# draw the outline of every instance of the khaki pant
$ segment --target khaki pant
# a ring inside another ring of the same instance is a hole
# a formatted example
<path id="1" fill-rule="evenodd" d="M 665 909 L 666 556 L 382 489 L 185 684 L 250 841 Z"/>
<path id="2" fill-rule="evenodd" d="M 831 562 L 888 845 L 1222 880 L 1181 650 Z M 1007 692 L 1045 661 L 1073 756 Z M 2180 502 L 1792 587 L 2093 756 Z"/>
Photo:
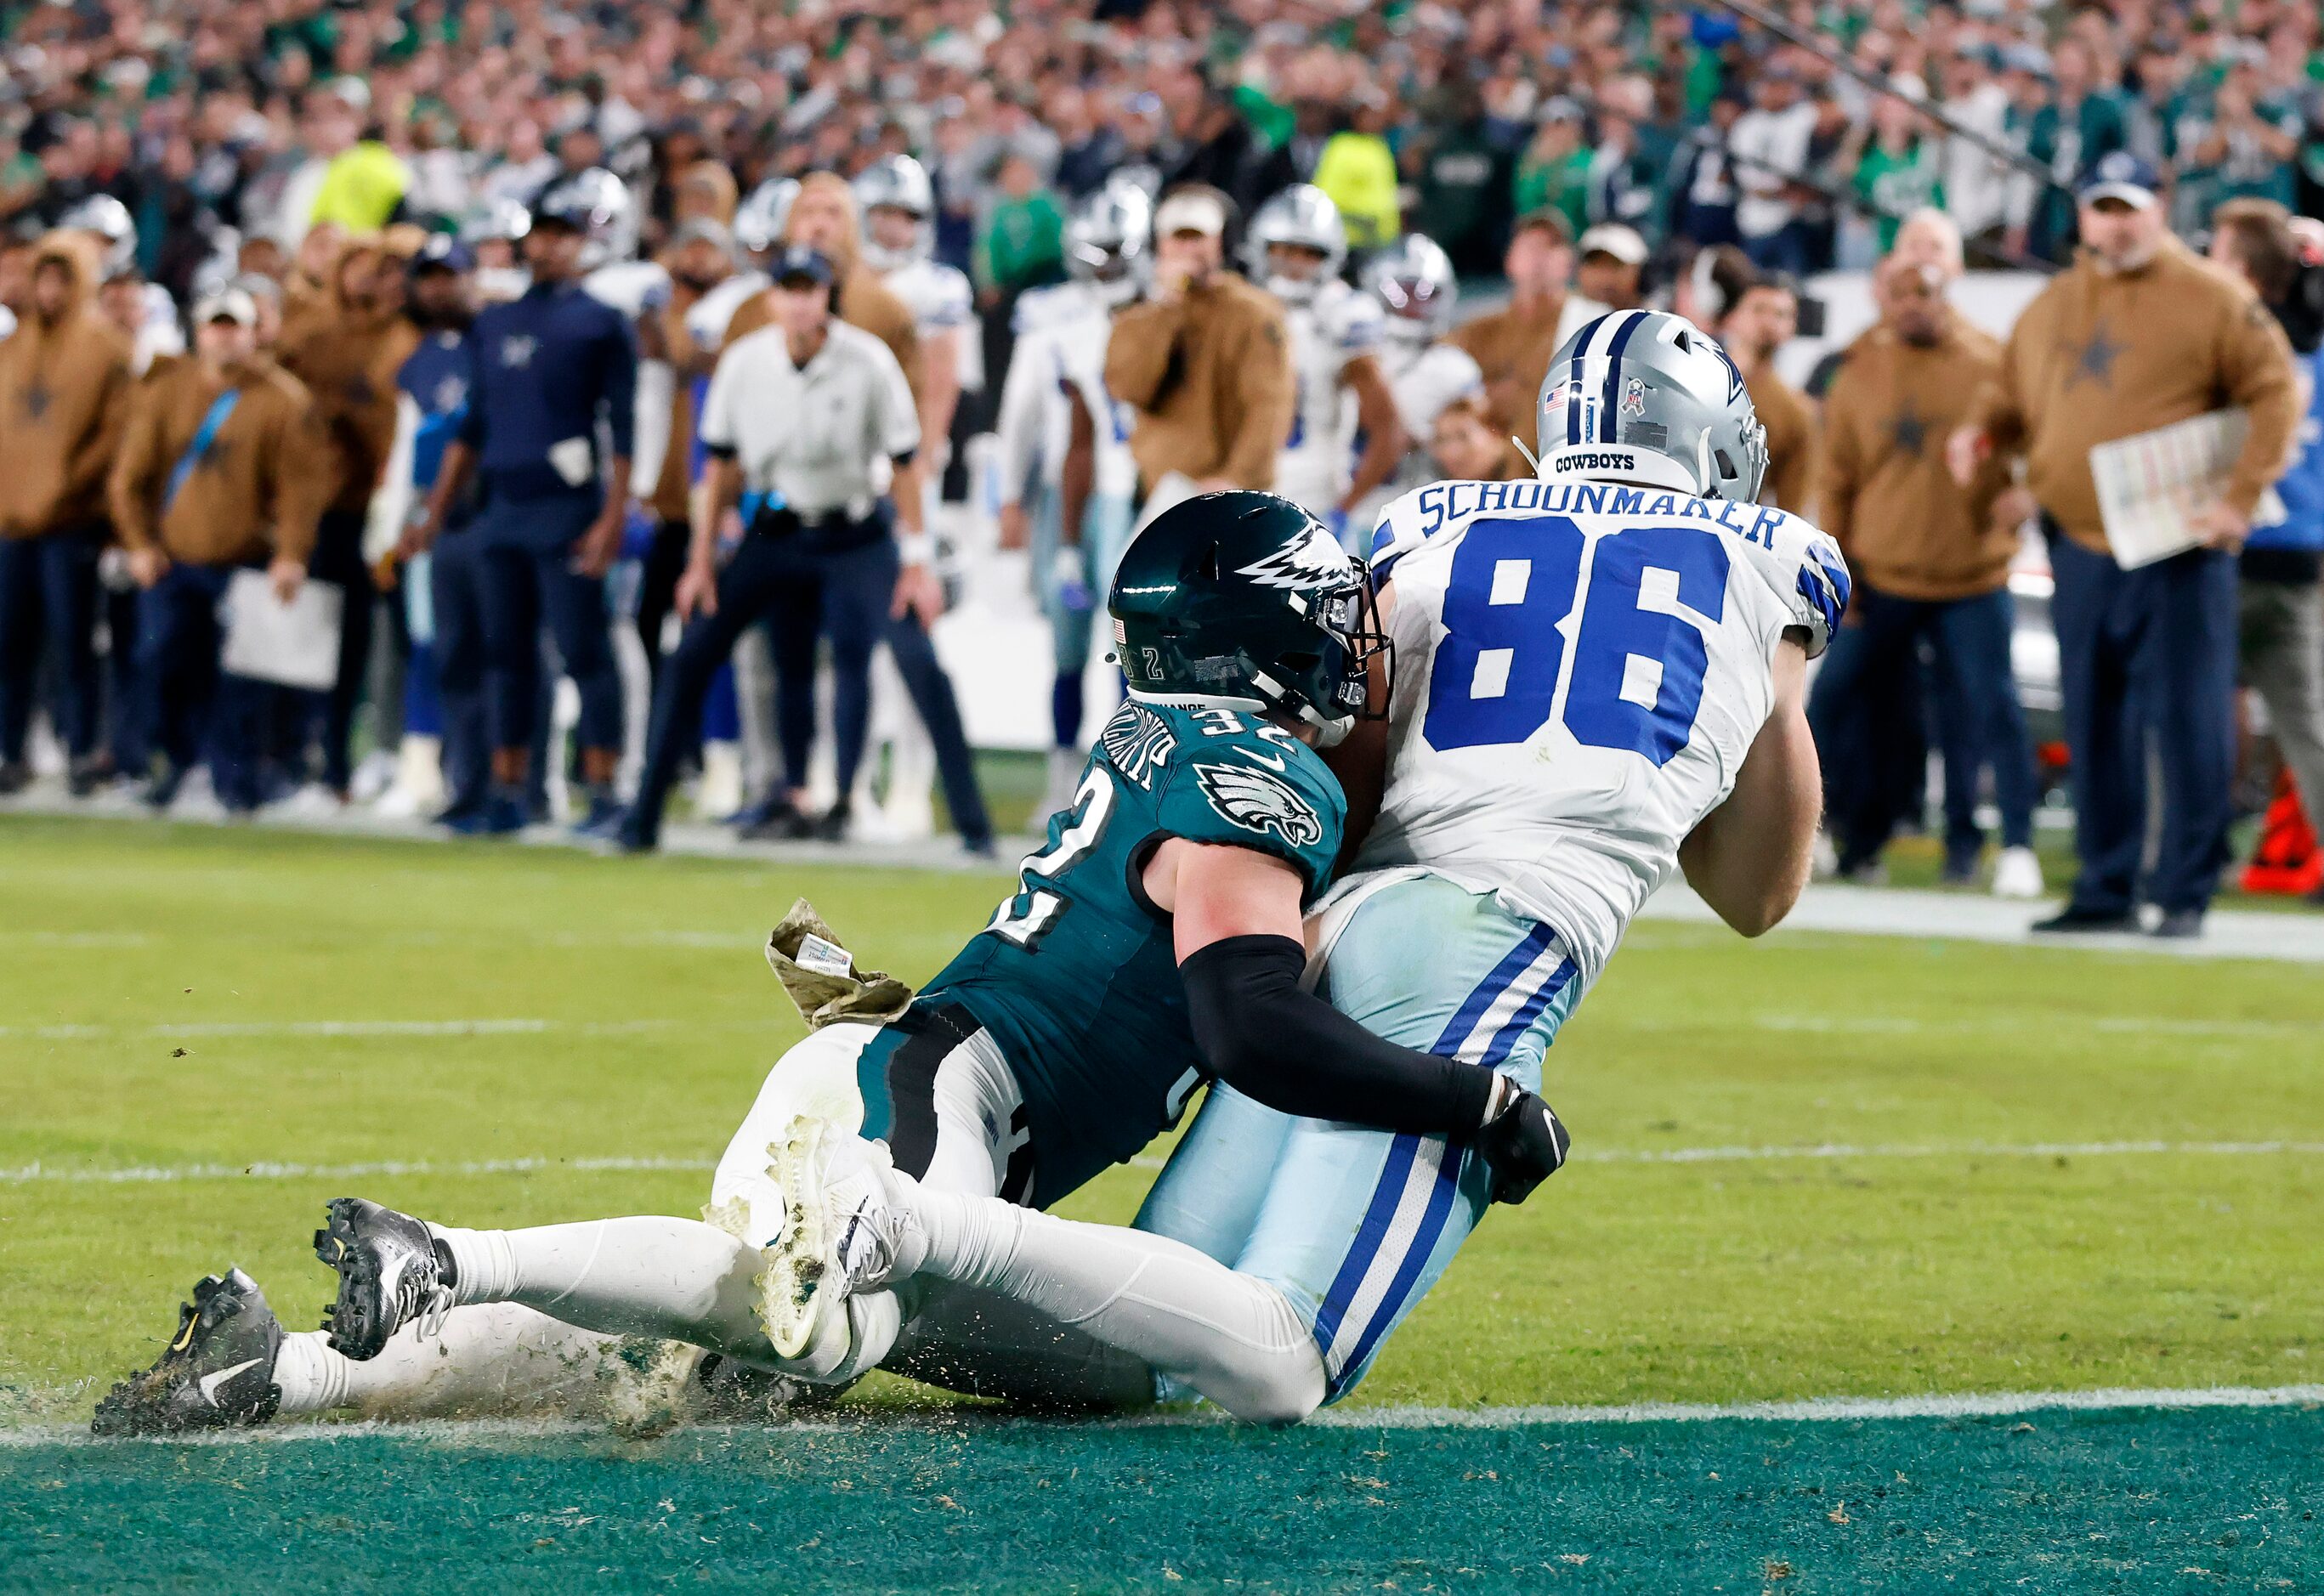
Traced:
<path id="1" fill-rule="evenodd" d="M 2324 821 L 2324 585 L 2246 580 L 2240 586 L 2240 675 L 2263 700 L 2274 737 L 2311 823 Z"/>

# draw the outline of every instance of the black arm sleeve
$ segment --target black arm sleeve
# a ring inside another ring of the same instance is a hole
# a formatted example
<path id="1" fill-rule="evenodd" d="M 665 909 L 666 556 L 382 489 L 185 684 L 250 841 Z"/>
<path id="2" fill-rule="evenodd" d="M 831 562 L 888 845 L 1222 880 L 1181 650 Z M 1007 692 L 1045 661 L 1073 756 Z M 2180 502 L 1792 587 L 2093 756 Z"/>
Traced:
<path id="1" fill-rule="evenodd" d="M 1494 1099 L 1494 1073 L 1481 1066 L 1417 1051 L 1385 1041 L 1299 985 L 1305 953 L 1298 942 L 1286 936 L 1253 935 L 1225 938 L 1197 950 L 1180 964 L 1194 1039 L 1216 1077 L 1266 1106 L 1289 1114 L 1352 1121 L 1399 1132 L 1469 1136 L 1480 1129 Z"/>

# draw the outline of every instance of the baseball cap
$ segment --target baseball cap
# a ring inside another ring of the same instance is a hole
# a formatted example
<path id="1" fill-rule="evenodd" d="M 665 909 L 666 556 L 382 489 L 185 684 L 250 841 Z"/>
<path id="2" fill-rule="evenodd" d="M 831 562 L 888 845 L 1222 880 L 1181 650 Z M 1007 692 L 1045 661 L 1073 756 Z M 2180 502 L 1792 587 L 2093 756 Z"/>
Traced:
<path id="1" fill-rule="evenodd" d="M 2131 152 L 2119 150 L 2105 154 L 2086 170 L 2077 190 L 2078 200 L 2086 205 L 2112 198 L 2140 210 L 2155 204 L 2161 179 L 2153 168 Z"/>
<path id="2" fill-rule="evenodd" d="M 1196 189 L 1172 193 L 1165 198 L 1154 215 L 1153 232 L 1157 238 L 1183 233 L 1195 233 L 1213 236 L 1222 235 L 1226 224 L 1226 208 L 1217 195 Z"/>
<path id="3" fill-rule="evenodd" d="M 245 328 L 255 328 L 259 318 L 257 308 L 251 295 L 243 289 L 229 287 L 201 299 L 194 307 L 192 320 L 197 328 L 222 320 L 230 321 Z"/>
<path id="4" fill-rule="evenodd" d="M 1577 245 L 1577 255 L 1585 258 L 1593 254 L 1605 254 L 1627 265 L 1640 266 L 1647 261 L 1650 252 L 1641 235 L 1627 225 L 1609 223 L 1593 226 L 1583 233 Z"/>
<path id="5" fill-rule="evenodd" d="M 807 244 L 792 244 L 786 249 L 776 263 L 770 274 L 776 284 L 787 284 L 802 281 L 826 287 L 835 281 L 831 263 L 821 251 Z"/>
<path id="6" fill-rule="evenodd" d="M 407 272 L 413 275 L 430 270 L 439 270 L 463 275 L 475 268 L 473 254 L 456 238 L 449 235 L 437 233 L 429 235 L 410 256 L 407 264 Z"/>

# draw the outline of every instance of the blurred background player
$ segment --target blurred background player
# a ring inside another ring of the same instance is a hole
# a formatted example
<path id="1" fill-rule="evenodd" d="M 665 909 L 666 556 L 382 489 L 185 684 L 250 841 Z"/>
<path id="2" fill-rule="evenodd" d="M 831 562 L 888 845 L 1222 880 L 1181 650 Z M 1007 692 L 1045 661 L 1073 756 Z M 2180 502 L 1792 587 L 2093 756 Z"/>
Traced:
<path id="1" fill-rule="evenodd" d="M 470 329 L 469 409 L 445 457 L 422 521 L 403 542 L 407 558 L 439 538 L 473 471 L 480 475 L 484 501 L 475 525 L 484 616 L 493 789 L 481 813 L 454 818 L 455 828 L 486 835 L 512 833 L 526 825 L 539 697 L 540 632 L 545 620 L 580 697 L 579 761 L 586 796 L 584 826 L 608 828 L 620 813 L 612 789 L 622 747 L 622 689 L 612 650 L 604 577 L 621 545 L 630 490 L 637 359 L 627 318 L 582 291 L 579 280 L 603 249 L 603 211 L 580 191 L 567 187 L 543 196 L 523 244 L 531 282 L 519 300 L 485 309 Z"/>
<path id="2" fill-rule="evenodd" d="M 1023 293 L 1015 303 L 1015 346 L 997 417 L 1001 543 L 1004 549 L 1029 549 L 1031 579 L 1051 630 L 1054 667 L 1050 702 L 1052 737 L 1041 813 L 1051 813 L 1068 805 L 1083 763 L 1079 743 L 1094 609 L 1128 541 L 1138 470 L 1128 444 L 1133 417 L 1105 390 L 1103 364 L 1114 313 L 1134 299 L 1151 244 L 1152 205 L 1142 189 L 1115 181 L 1084 199 L 1068 221 L 1065 239 L 1068 282 Z"/>
<path id="3" fill-rule="evenodd" d="M 718 314 L 713 301 L 724 297 L 726 316 L 740 300 L 732 284 L 751 288 L 737 269 L 735 239 L 724 222 L 705 215 L 680 222 L 663 254 L 670 281 L 667 296 L 647 309 L 638 320 L 641 367 L 657 361 L 668 367 L 670 399 L 665 441 L 649 491 L 641 497 L 653 525 L 640 570 L 634 623 L 648 665 L 648 702 L 663 667 L 664 636 L 689 545 L 689 499 L 704 462 L 696 446 L 696 420 L 724 331 L 723 317 L 706 332 L 696 325 Z"/>
<path id="4" fill-rule="evenodd" d="M 931 561 L 940 574 L 951 568 L 954 552 L 939 532 L 940 507 L 954 421 L 963 394 L 982 388 L 982 342 L 974 315 L 973 289 L 964 272 L 933 259 L 935 198 L 927 171 L 909 155 L 891 155 L 875 161 L 854 180 L 854 195 L 861 211 L 865 262 L 910 312 L 918 341 L 921 376 L 915 393 L 921 426 L 922 521 L 936 542 Z M 899 835 L 922 835 L 932 829 L 927 800 L 936 770 L 933 744 L 916 714 L 907 707 L 908 695 L 891 648 L 874 657 L 874 710 L 886 709 L 888 768 L 883 817 Z M 870 802 L 870 772 L 866 770 L 854 799 L 859 807 Z"/>
<path id="5" fill-rule="evenodd" d="M 1362 538 L 1349 528 L 1355 509 L 1389 479 L 1403 457 L 1406 438 L 1378 357 L 1385 315 L 1375 299 L 1342 280 L 1346 254 L 1345 228 L 1331 198 L 1313 185 L 1296 184 L 1265 201 L 1252 218 L 1244 249 L 1248 272 L 1282 306 L 1295 380 L 1295 402 L 1290 428 L 1276 463 L 1274 490 L 1322 520 L 1344 544 Z"/>
<path id="6" fill-rule="evenodd" d="M 1460 291 L 1449 256 L 1426 235 L 1412 232 L 1370 258 L 1363 270 L 1363 282 L 1384 313 L 1383 333 L 1376 358 L 1389 387 L 1406 442 L 1404 458 L 1387 487 L 1376 490 L 1358 518 L 1356 529 L 1369 541 L 1371 522 L 1392 494 L 1422 485 L 1432 475 L 1426 453 L 1437 420 L 1448 404 L 1462 398 L 1485 399 L 1483 373 L 1468 351 L 1447 340 Z"/>
<path id="7" fill-rule="evenodd" d="M 386 814 L 429 815 L 447 823 L 481 814 L 490 792 L 490 735 L 487 723 L 478 544 L 466 533 L 475 509 L 473 489 L 450 505 L 441 536 L 403 568 L 393 600 L 402 605 L 412 645 L 406 677 L 405 739 L 395 784 L 379 803 Z M 455 237 L 438 234 L 411 259 L 407 269 L 406 312 L 419 340 L 396 372 L 397 430 L 381 489 L 373 501 L 366 546 L 392 545 L 424 515 L 448 448 L 466 419 L 472 356 L 467 339 L 475 317 L 474 257 Z"/>

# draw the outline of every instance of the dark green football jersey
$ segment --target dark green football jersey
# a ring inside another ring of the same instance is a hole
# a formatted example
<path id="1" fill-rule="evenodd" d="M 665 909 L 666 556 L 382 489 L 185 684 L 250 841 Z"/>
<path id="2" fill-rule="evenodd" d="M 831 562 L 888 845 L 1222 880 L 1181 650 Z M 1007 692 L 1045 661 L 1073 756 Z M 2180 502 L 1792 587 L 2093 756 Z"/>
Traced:
<path id="1" fill-rule="evenodd" d="M 1070 807 L 1051 817 L 1046 846 L 1024 861 L 1019 890 L 920 995 L 965 1007 L 993 1038 L 1013 1071 L 1024 1100 L 1034 1161 L 1032 1202 L 1046 1206 L 1107 1167 L 1130 1158 L 1176 1119 L 1202 1075 L 1173 948 L 1171 920 L 1146 899 L 1140 879 L 1155 848 L 1170 837 L 1248 847 L 1284 857 L 1303 873 L 1310 900 L 1325 886 L 1344 829 L 1345 800 L 1336 780 L 1311 748 L 1247 714 L 1123 705 L 1103 729 Z"/>

